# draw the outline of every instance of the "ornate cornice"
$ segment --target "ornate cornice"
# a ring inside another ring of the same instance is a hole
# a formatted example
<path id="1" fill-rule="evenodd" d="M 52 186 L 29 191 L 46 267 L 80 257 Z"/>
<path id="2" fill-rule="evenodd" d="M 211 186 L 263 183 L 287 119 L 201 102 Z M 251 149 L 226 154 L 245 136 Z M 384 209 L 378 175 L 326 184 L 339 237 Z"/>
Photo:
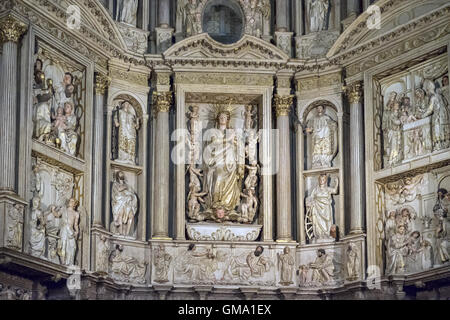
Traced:
<path id="1" fill-rule="evenodd" d="M 111 81 L 111 78 L 108 77 L 99 73 L 97 73 L 95 77 L 95 91 L 96 95 L 104 95 L 106 90 L 108 87 Z"/>
<path id="2" fill-rule="evenodd" d="M 171 91 L 159 92 L 154 91 L 152 96 L 153 106 L 155 114 L 162 112 L 169 112 L 173 100 L 173 96 Z"/>
<path id="3" fill-rule="evenodd" d="M 347 93 L 349 100 L 350 104 L 356 104 L 361 102 L 363 95 L 363 85 L 361 82 L 357 82 L 353 84 L 347 89 Z"/>
<path id="4" fill-rule="evenodd" d="M 433 12 L 419 19 L 406 24 L 387 34 L 378 37 L 370 41 L 354 46 L 351 50 L 344 51 L 348 45 L 343 45 L 339 52 L 334 54 L 331 58 L 330 62 L 334 64 L 342 64 L 351 63 L 351 60 L 357 57 L 362 57 L 365 53 L 374 52 L 379 49 L 384 50 L 378 54 L 382 56 L 385 51 L 386 47 L 388 47 L 397 40 L 406 35 L 419 31 L 421 31 L 415 35 L 413 39 L 410 37 L 402 41 L 402 44 L 407 43 L 408 45 L 405 49 L 410 50 L 421 46 L 424 44 L 446 35 L 450 32 L 450 23 L 447 22 L 450 17 L 450 7 L 446 7 L 444 8 Z M 436 25 L 436 21 L 441 19 L 447 23 L 438 27 L 434 26 L 432 29 L 426 30 L 429 27 Z M 365 21 L 360 23 L 365 27 L 367 23 Z M 351 41 L 351 36 L 348 40 L 346 41 Z"/>
<path id="5" fill-rule="evenodd" d="M 450 34 L 450 22 L 447 22 L 446 24 L 421 33 L 417 34 L 383 50 L 362 59 L 346 67 L 347 77 L 350 77 L 355 75 L 374 66 L 378 65 L 384 62 L 395 58 L 414 49 L 418 48 L 437 39 L 442 38 Z"/>
<path id="6" fill-rule="evenodd" d="M 274 106 L 276 113 L 276 117 L 283 116 L 288 116 L 291 108 L 293 104 L 294 95 L 280 95 L 276 94 L 274 97 Z"/>
<path id="7" fill-rule="evenodd" d="M 25 24 L 15 19 L 10 15 L 8 15 L 0 20 L 0 42 L 18 42 L 21 36 L 26 32 L 27 28 Z"/>

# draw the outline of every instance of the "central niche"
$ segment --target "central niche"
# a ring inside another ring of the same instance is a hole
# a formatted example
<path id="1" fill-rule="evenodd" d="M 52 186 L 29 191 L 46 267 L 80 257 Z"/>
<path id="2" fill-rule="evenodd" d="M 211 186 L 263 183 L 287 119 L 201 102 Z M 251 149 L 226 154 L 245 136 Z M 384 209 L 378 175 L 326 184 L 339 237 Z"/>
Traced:
<path id="1" fill-rule="evenodd" d="M 243 19 L 243 13 L 240 6 L 237 2 L 228 0 L 212 0 L 206 5 L 204 10 L 202 24 L 203 30 L 209 34 L 214 40 L 224 44 L 231 44 L 237 42 L 242 36 L 244 26 Z"/>

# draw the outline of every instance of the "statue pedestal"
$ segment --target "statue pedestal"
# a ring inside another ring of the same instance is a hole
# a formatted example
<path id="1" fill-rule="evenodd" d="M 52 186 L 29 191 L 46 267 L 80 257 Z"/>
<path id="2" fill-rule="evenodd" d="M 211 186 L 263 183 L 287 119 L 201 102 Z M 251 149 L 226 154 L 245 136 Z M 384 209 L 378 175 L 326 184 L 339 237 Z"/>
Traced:
<path id="1" fill-rule="evenodd" d="M 302 36 L 298 36 L 295 38 L 296 46 L 296 57 L 300 59 L 307 59 L 324 57 L 333 44 L 339 36 L 339 31 L 322 31 L 312 33 Z"/>
<path id="2" fill-rule="evenodd" d="M 122 35 L 126 45 L 129 50 L 141 54 L 147 53 L 148 39 L 150 32 L 139 29 L 131 25 L 120 22 L 116 22 L 117 26 Z"/>
<path id="3" fill-rule="evenodd" d="M 203 222 L 205 223 L 187 223 L 186 228 L 189 239 L 199 241 L 203 240 L 204 241 L 212 240 L 217 241 L 255 241 L 258 237 L 261 231 L 262 225 L 246 224 L 225 224 L 209 223 Z"/>

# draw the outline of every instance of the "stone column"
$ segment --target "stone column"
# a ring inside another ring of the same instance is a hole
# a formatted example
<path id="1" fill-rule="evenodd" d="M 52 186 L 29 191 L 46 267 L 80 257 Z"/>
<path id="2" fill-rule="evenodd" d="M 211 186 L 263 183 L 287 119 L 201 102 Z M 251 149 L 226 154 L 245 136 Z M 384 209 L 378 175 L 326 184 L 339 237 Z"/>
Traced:
<path id="1" fill-rule="evenodd" d="M 363 98 L 362 84 L 360 83 L 353 84 L 348 92 L 348 96 L 350 104 L 350 164 L 352 169 L 351 182 L 351 208 L 350 233 L 354 234 L 363 233 L 363 228 L 364 200 L 365 197 L 364 188 L 365 163 L 364 160 L 364 130 L 363 109 L 362 96 Z"/>
<path id="2" fill-rule="evenodd" d="M 369 6 L 371 5 L 370 2 L 372 1 L 368 0 L 363 0 L 363 11 L 366 11 Z"/>
<path id="3" fill-rule="evenodd" d="M 161 53 L 167 50 L 172 44 L 172 38 L 174 29 L 170 28 L 170 0 L 159 0 L 158 15 L 159 27 L 155 28 L 156 34 L 156 39 L 157 53 Z"/>
<path id="4" fill-rule="evenodd" d="M 159 22 L 159 26 L 162 28 L 169 28 L 170 20 L 170 0 L 159 0 L 158 15 Z"/>
<path id="5" fill-rule="evenodd" d="M 294 0 L 295 16 L 294 32 L 296 33 L 296 36 L 300 36 L 303 35 L 304 31 L 304 27 L 303 22 L 304 24 L 303 11 L 302 0 Z"/>
<path id="6" fill-rule="evenodd" d="M 288 31 L 287 22 L 287 0 L 276 0 L 276 31 L 284 32 Z"/>
<path id="7" fill-rule="evenodd" d="M 18 46 L 19 39 L 27 30 L 25 24 L 16 20 L 11 16 L 7 16 L 0 21 L 0 40 L 2 43 L 2 50 L 1 67 L 2 75 L 0 79 L 0 171 L 2 174 L 0 181 L 0 191 L 15 192 L 16 158 L 16 150 L 18 138 L 17 131 L 17 112 L 18 108 L 17 101 L 17 78 L 18 72 L 17 68 Z"/>
<path id="8" fill-rule="evenodd" d="M 361 9 L 360 2 L 359 0 L 347 0 L 347 17 L 351 15 L 359 15 Z"/>
<path id="9" fill-rule="evenodd" d="M 293 102 L 293 95 L 281 95 L 277 94 L 274 101 L 277 119 L 277 126 L 279 138 L 278 143 L 277 157 L 278 169 L 276 180 L 277 208 L 277 217 L 276 221 L 277 227 L 277 242 L 287 242 L 292 240 L 291 227 L 291 183 L 290 160 L 290 149 L 289 126 L 289 112 Z"/>
<path id="10" fill-rule="evenodd" d="M 104 163 L 103 147 L 105 140 L 103 135 L 104 125 L 104 99 L 106 90 L 110 82 L 109 78 L 101 74 L 96 74 L 95 83 L 94 117 L 93 140 L 93 149 L 92 183 L 92 209 L 94 217 L 93 224 L 102 227 L 104 226 L 102 217 L 103 209 L 102 203 L 103 193 L 103 167 Z"/>
<path id="11" fill-rule="evenodd" d="M 155 146 L 156 157 L 155 158 L 155 175 L 153 231 L 152 239 L 170 239 L 168 233 L 169 209 L 169 163 L 170 159 L 169 150 L 169 141 L 170 137 L 169 128 L 169 112 L 172 102 L 172 91 L 154 92 L 153 97 L 154 114 L 156 115 Z"/>

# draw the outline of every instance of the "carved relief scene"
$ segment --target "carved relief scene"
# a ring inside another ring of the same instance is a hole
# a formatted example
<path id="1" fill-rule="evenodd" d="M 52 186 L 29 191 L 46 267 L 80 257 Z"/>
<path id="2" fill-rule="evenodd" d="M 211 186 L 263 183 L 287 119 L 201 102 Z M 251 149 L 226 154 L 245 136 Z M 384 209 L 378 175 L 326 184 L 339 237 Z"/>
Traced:
<path id="1" fill-rule="evenodd" d="M 82 176 L 76 175 L 57 166 L 47 163 L 38 157 L 33 160 L 33 174 L 31 179 L 33 196 L 31 200 L 29 226 L 28 252 L 33 256 L 58 264 L 68 266 L 81 265 L 83 242 L 88 240 L 89 216 L 79 199 L 83 199 Z"/>
<path id="2" fill-rule="evenodd" d="M 408 177 L 385 184 L 385 190 L 386 206 L 385 210 L 384 225 L 385 269 L 386 274 L 405 274 L 425 271 L 449 263 L 448 246 L 448 236 L 447 232 L 449 225 L 447 214 L 449 209 L 450 201 L 448 190 L 450 178 L 444 167 L 433 172 Z"/>
<path id="3" fill-rule="evenodd" d="M 384 153 L 383 158 L 384 167 L 391 167 L 435 153 L 450 147 L 450 130 L 449 126 L 450 114 L 448 91 L 448 68 L 447 55 L 443 55 L 411 68 L 404 72 L 388 78 L 381 81 L 383 110 L 382 117 L 382 126 Z"/>
<path id="4" fill-rule="evenodd" d="M 44 144 L 55 148 L 71 156 L 76 157 L 83 158 L 84 150 L 84 136 L 85 92 L 86 88 L 85 81 L 85 75 L 82 67 L 67 58 L 61 54 L 43 44 L 40 45 L 35 59 L 34 68 L 33 91 L 33 138 L 38 141 Z"/>
<path id="5" fill-rule="evenodd" d="M 275 285 L 276 262 L 274 256 L 274 251 L 260 246 L 256 246 L 245 248 L 236 248 L 232 249 L 225 247 L 217 247 L 209 245 L 203 245 L 191 244 L 186 248 L 179 248 L 174 263 L 174 283 L 183 283 L 227 285 L 239 284 L 256 285 Z M 288 271 L 284 270 L 286 275 L 285 278 L 289 283 L 290 279 Z M 292 259 L 285 263 L 292 267 Z M 288 268 L 286 265 L 283 269 Z"/>

